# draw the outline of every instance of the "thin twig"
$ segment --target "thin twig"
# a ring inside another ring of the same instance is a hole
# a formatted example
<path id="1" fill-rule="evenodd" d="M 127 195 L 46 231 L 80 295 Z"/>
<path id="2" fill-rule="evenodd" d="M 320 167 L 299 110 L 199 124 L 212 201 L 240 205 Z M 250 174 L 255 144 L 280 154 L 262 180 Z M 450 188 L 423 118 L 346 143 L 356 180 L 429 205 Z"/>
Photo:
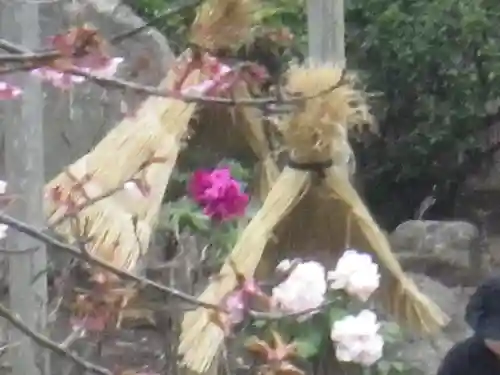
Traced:
<path id="1" fill-rule="evenodd" d="M 169 295 L 194 305 L 207 308 L 220 310 L 220 308 L 216 305 L 201 301 L 190 295 L 139 276 L 134 275 L 126 271 L 119 269 L 104 261 L 92 256 L 86 256 L 80 252 L 78 248 L 74 246 L 66 244 L 46 234 L 31 226 L 3 213 L 0 213 L 0 222 L 7 225 L 13 229 L 26 234 L 48 245 L 53 246 L 55 250 L 67 253 L 81 260 L 110 272 L 124 279 L 134 281 L 141 287 L 150 287 Z"/>
<path id="2" fill-rule="evenodd" d="M 35 246 L 36 247 L 32 247 L 20 250 L 6 249 L 0 249 L 0 254 L 6 254 L 10 256 L 23 255 L 30 254 L 28 253 L 33 253 L 39 250 L 39 247 Z"/>
<path id="3" fill-rule="evenodd" d="M 299 104 L 309 100 L 317 98 L 330 93 L 338 87 L 339 82 L 326 89 L 311 95 L 294 97 L 287 99 L 283 99 L 276 97 L 267 97 L 243 99 L 227 98 L 211 96 L 193 95 L 182 94 L 178 91 L 161 89 L 152 86 L 148 86 L 117 78 L 110 78 L 97 75 L 75 68 L 64 71 L 70 74 L 83 77 L 90 81 L 107 88 L 112 88 L 128 90 L 148 95 L 175 99 L 189 103 L 209 103 L 233 106 L 244 106 L 263 107 L 271 105 L 290 105 Z"/>
<path id="4" fill-rule="evenodd" d="M 36 343 L 41 346 L 52 351 L 58 355 L 67 358 L 86 371 L 101 375 L 112 375 L 111 371 L 101 366 L 91 363 L 67 350 L 60 344 L 51 340 L 47 337 L 39 333 L 34 331 L 25 324 L 18 316 L 11 312 L 2 304 L 0 304 L 0 316 L 8 321 L 20 331 L 32 339 Z"/>
<path id="5" fill-rule="evenodd" d="M 169 9 L 152 18 L 148 22 L 141 26 L 136 28 L 116 35 L 110 39 L 110 44 L 116 44 L 120 43 L 126 39 L 132 37 L 140 32 L 145 29 L 150 27 L 160 21 L 174 14 L 176 14 L 188 8 L 195 7 L 200 4 L 201 0 L 196 0 L 190 2 L 186 4 L 179 5 L 175 7 Z"/>
<path id="6" fill-rule="evenodd" d="M 329 301 L 324 303 L 317 307 L 313 308 L 306 309 L 298 312 L 289 313 L 279 312 L 262 312 L 251 310 L 248 312 L 249 316 L 255 319 L 268 320 L 280 320 L 286 318 L 296 318 L 304 316 L 313 313 L 315 313 L 335 303 L 335 301 Z"/>

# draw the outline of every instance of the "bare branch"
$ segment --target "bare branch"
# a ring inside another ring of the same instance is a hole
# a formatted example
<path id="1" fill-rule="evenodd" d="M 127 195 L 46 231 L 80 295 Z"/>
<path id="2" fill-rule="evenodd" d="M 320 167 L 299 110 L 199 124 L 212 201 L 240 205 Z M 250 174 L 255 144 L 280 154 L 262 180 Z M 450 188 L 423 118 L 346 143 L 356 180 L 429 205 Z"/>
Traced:
<path id="1" fill-rule="evenodd" d="M 300 96 L 284 99 L 280 96 L 272 97 L 263 97 L 243 99 L 238 99 L 198 95 L 190 95 L 182 94 L 178 91 L 161 89 L 153 86 L 148 86 L 117 78 L 110 78 L 89 73 L 81 69 L 75 68 L 64 70 L 65 73 L 86 78 L 88 80 L 106 88 L 122 89 L 153 96 L 171 98 L 183 101 L 187 103 L 209 103 L 233 106 L 249 106 L 262 108 L 273 106 L 296 105 L 315 98 L 328 94 L 337 88 L 342 84 L 345 74 L 344 70 L 339 82 L 326 89 L 314 94 L 306 96 Z M 0 39 L 0 48 L 7 48 L 14 53 L 31 53 L 24 48 L 13 43 Z M 27 67 L 20 67 L 21 71 Z M 13 72 L 10 68 L 7 72 Z"/>
<path id="2" fill-rule="evenodd" d="M 0 316 L 8 321 L 20 331 L 29 337 L 40 346 L 50 350 L 57 354 L 70 360 L 78 366 L 86 371 L 101 375 L 112 375 L 111 371 L 101 366 L 91 363 L 67 350 L 60 344 L 51 340 L 47 337 L 30 329 L 26 324 L 13 313 L 8 310 L 4 305 L 0 304 Z"/>
<path id="3" fill-rule="evenodd" d="M 196 306 L 203 307 L 210 309 L 221 310 L 219 306 L 201 301 L 190 295 L 139 276 L 134 275 L 126 271 L 117 268 L 104 261 L 92 256 L 86 256 L 80 252 L 78 248 L 64 243 L 42 232 L 37 229 L 1 212 L 0 214 L 0 223 L 6 224 L 13 229 L 26 234 L 46 244 L 51 246 L 56 250 L 69 254 L 76 258 L 88 263 L 94 266 L 99 267 L 116 275 L 126 280 L 135 281 L 141 288 L 150 287 L 170 296 L 172 296 Z"/>

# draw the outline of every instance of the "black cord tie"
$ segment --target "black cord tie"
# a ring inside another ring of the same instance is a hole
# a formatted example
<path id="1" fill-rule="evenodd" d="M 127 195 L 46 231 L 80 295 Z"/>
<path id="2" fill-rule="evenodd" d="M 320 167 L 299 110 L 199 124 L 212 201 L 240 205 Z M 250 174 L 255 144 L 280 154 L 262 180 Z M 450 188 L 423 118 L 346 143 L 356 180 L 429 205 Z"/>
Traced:
<path id="1" fill-rule="evenodd" d="M 329 168 L 334 164 L 332 159 L 320 162 L 299 162 L 289 159 L 287 165 L 291 168 L 299 170 L 306 171 L 314 172 L 322 179 L 326 178 L 326 174 L 325 170 Z"/>

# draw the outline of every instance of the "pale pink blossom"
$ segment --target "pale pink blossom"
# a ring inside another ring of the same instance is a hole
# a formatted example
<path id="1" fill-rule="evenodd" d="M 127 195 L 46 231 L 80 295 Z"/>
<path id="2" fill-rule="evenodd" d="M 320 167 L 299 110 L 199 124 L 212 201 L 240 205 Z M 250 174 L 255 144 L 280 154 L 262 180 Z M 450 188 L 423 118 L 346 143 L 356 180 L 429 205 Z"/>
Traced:
<path id="1" fill-rule="evenodd" d="M 330 289 L 345 289 L 347 293 L 355 297 L 364 302 L 368 300 L 369 298 L 380 285 L 380 277 L 378 265 L 372 261 L 372 257 L 368 254 L 360 253 L 355 250 L 346 250 L 339 260 L 334 271 L 327 272 L 327 278 L 330 284 Z"/>
<path id="2" fill-rule="evenodd" d="M 85 77 L 72 74 L 71 73 L 58 70 L 48 67 L 41 67 L 31 71 L 32 75 L 50 83 L 54 86 L 63 90 L 67 90 L 71 88 L 76 84 L 82 83 L 86 81 Z M 80 67 L 75 64 L 75 68 L 80 68 L 82 72 L 102 77 L 109 78 L 115 75 L 119 65 L 125 60 L 119 56 L 115 58 L 107 59 L 105 63 L 92 66 L 86 66 Z"/>
<path id="3" fill-rule="evenodd" d="M 144 194 L 143 193 L 139 187 L 136 181 L 130 180 L 132 181 L 129 181 L 125 182 L 124 187 L 123 185 L 125 191 L 132 197 L 135 199 L 139 199 L 144 198 Z"/>
<path id="4" fill-rule="evenodd" d="M 7 234 L 8 226 L 5 224 L 0 224 L 0 239 L 2 239 L 6 238 Z"/>
<path id="5" fill-rule="evenodd" d="M 336 356 L 339 361 L 346 362 L 353 362 L 358 363 L 364 366 L 370 366 L 382 357 L 384 344 L 382 336 L 378 333 L 380 325 L 377 321 L 376 315 L 370 310 L 363 310 L 356 316 L 350 315 L 334 323 L 332 327 L 330 336 L 336 347 Z"/>
<path id="6" fill-rule="evenodd" d="M 19 87 L 15 86 L 3 81 L 0 81 L 0 100 L 9 100 L 14 99 L 21 95 L 22 91 Z"/>
<path id="7" fill-rule="evenodd" d="M 207 79 L 198 84 L 186 87 L 180 92 L 184 95 L 206 95 L 216 89 L 224 90 L 228 88 L 228 84 L 225 79 L 234 71 L 227 65 L 219 62 L 214 58 L 212 62 L 213 66 L 210 70 L 211 76 Z"/>
<path id="8" fill-rule="evenodd" d="M 81 68 L 84 72 L 98 76 L 109 78 L 113 77 L 116 73 L 120 64 L 123 63 L 124 59 L 120 57 L 116 57 L 108 60 L 104 65 L 96 67 L 83 67 Z"/>
<path id="9" fill-rule="evenodd" d="M 79 76 L 77 76 L 67 73 L 50 68 L 46 67 L 42 67 L 32 70 L 30 73 L 34 76 L 48 82 L 54 86 L 63 90 L 67 90 L 73 87 L 74 84 L 78 84 L 84 82 L 86 78 Z"/>
<path id="10" fill-rule="evenodd" d="M 319 308 L 325 300 L 325 294 L 327 289 L 327 285 L 325 277 L 325 269 L 320 263 L 312 261 L 308 261 L 296 265 L 286 280 L 272 289 L 272 300 L 274 305 L 281 310 L 291 313 L 299 313 Z"/>
<path id="11" fill-rule="evenodd" d="M 4 239 L 6 237 L 7 233 L 8 226 L 5 224 L 0 224 L 0 239 Z M 7 186 L 7 182 L 3 180 L 0 180 L 0 195 L 5 195 L 6 193 Z"/>
<path id="12" fill-rule="evenodd" d="M 222 303 L 222 306 L 227 313 L 230 325 L 235 325 L 241 323 L 244 319 L 246 311 L 247 298 L 246 294 L 244 290 L 235 290 L 226 296 Z"/>

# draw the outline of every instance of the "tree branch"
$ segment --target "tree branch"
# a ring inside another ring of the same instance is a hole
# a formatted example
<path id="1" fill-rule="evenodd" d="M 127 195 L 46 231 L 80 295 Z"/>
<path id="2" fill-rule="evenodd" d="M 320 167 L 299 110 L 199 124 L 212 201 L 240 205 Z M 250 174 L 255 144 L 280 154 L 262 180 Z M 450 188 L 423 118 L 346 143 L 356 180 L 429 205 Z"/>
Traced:
<path id="1" fill-rule="evenodd" d="M 112 375 L 111 371 L 101 366 L 92 363 L 68 351 L 60 344 L 51 340 L 47 337 L 39 333 L 34 331 L 30 328 L 20 319 L 13 313 L 8 310 L 4 305 L 0 304 L 0 316 L 10 322 L 13 326 L 33 340 L 34 342 L 43 347 L 52 351 L 58 355 L 66 358 L 70 360 L 78 366 L 87 371 L 95 374 L 104 375 Z"/>
<path id="2" fill-rule="evenodd" d="M 262 108 L 277 105 L 297 105 L 309 100 L 317 98 L 330 93 L 344 83 L 345 69 L 337 83 L 326 89 L 311 95 L 293 97 L 288 99 L 284 99 L 280 96 L 243 99 L 226 98 L 210 96 L 190 95 L 181 94 L 180 91 L 160 89 L 156 87 L 143 85 L 133 82 L 117 78 L 109 78 L 92 74 L 77 68 L 70 68 L 62 72 L 86 78 L 88 80 L 106 88 L 123 89 L 153 96 L 171 98 L 183 101 L 187 103 L 209 103 L 233 106 L 249 106 Z M 33 57 L 33 52 L 27 50 L 23 47 L 2 39 L 0 39 L 0 47 L 16 53 L 23 53 Z M 9 69 L 1 73 L 11 73 L 13 69 Z M 21 66 L 19 70 L 27 69 Z"/>
<path id="3" fill-rule="evenodd" d="M 126 271 L 121 270 L 104 261 L 92 256 L 86 256 L 80 252 L 78 248 L 74 246 L 66 244 L 46 234 L 31 226 L 3 213 L 0 213 L 0 223 L 6 224 L 13 229 L 26 234 L 46 244 L 54 247 L 54 249 L 71 255 L 76 258 L 103 269 L 112 273 L 126 280 L 135 281 L 141 288 L 150 287 L 170 296 L 172 296 L 196 306 L 203 307 L 210 309 L 220 310 L 219 306 L 201 301 L 192 296 L 177 290 L 139 276 L 134 275 Z"/>

